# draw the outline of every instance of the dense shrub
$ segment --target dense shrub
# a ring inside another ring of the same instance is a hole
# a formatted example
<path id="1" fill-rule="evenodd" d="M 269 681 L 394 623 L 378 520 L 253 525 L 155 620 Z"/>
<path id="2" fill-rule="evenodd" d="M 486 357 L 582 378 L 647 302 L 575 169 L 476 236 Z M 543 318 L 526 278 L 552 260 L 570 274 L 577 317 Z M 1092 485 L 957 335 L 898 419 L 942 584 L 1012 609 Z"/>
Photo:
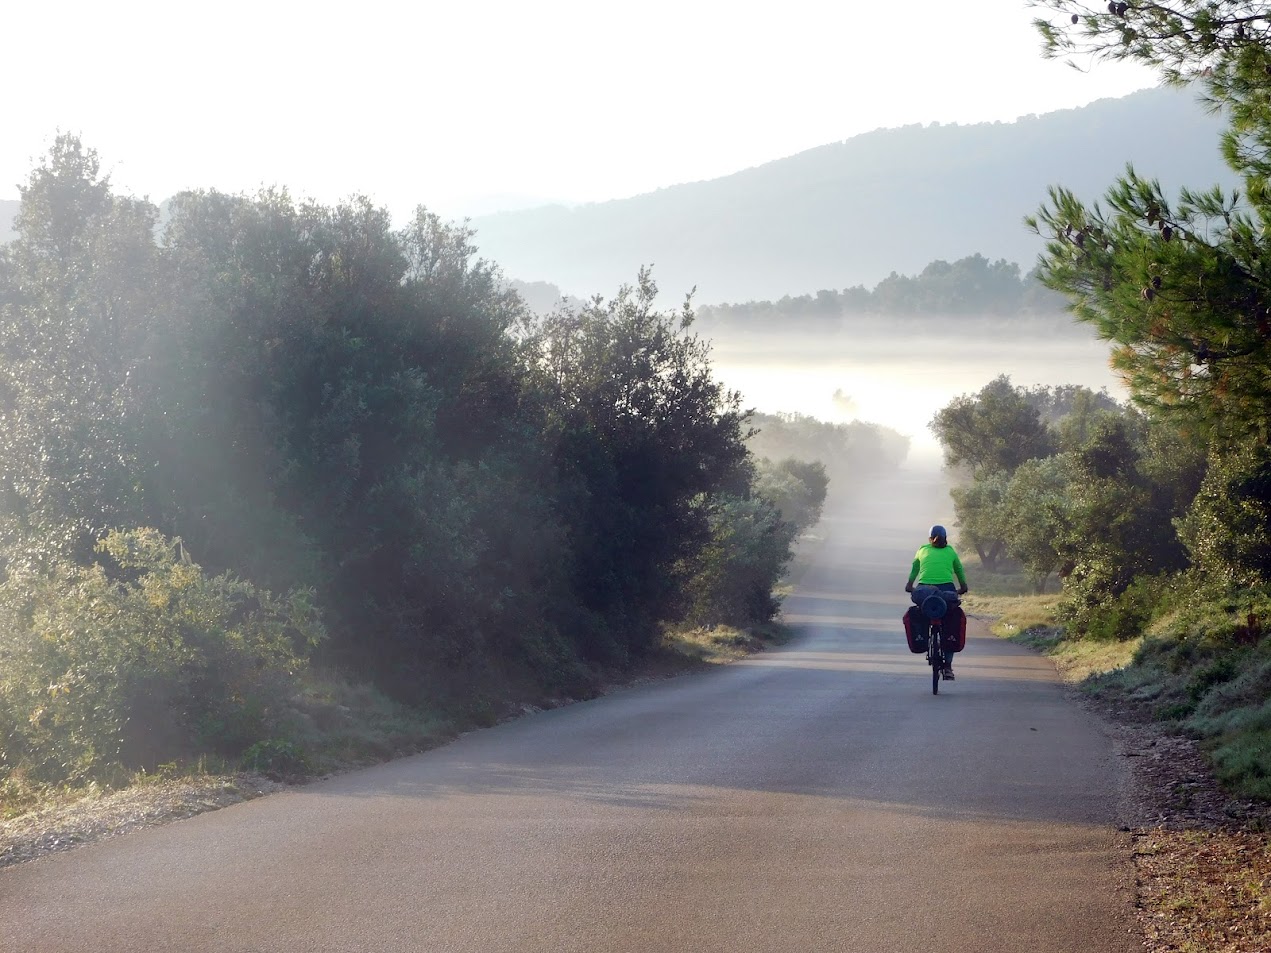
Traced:
<path id="1" fill-rule="evenodd" d="M 1218 579 L 1239 585 L 1264 586 L 1271 583 L 1271 447 L 1255 443 L 1212 456 L 1210 467 L 1188 512 L 1178 522 L 1179 533 L 1198 568 Z"/>
<path id="2" fill-rule="evenodd" d="M 1093 639 L 1125 641 L 1141 636 L 1151 621 L 1167 610 L 1172 601 L 1171 597 L 1175 579 L 1169 576 L 1141 576 L 1134 579 L 1127 588 L 1118 594 L 1104 595 L 1096 589 L 1088 600 L 1081 600 L 1082 584 L 1078 582 L 1068 590 L 1069 599 L 1059 612 L 1061 617 L 1077 625 L 1081 633 Z"/>
<path id="3" fill-rule="evenodd" d="M 806 531 L 819 521 L 830 481 L 825 466 L 819 461 L 801 461 L 792 457 L 775 462 L 766 459 L 758 461 L 754 486 L 755 494 L 771 503 L 786 521 L 792 523 L 798 532 Z"/>
<path id="4" fill-rule="evenodd" d="M 181 544 L 149 529 L 110 533 L 100 542 L 101 562 L 82 567 L 61 560 L 41 574 L 11 573 L 0 586 L 0 714 L 5 732 L 0 771 L 19 770 L 35 781 L 78 781 L 99 777 L 118 768 L 143 768 L 211 749 L 231 756 L 280 728 L 276 718 L 307 652 L 325 634 L 310 592 L 298 591 L 279 597 L 228 575 L 208 576 L 186 556 Z"/>
<path id="5" fill-rule="evenodd" d="M 686 620 L 693 625 L 725 624 L 740 627 L 770 621 L 780 606 L 772 592 L 791 557 L 791 546 L 797 530 L 769 503 L 760 499 L 721 498 L 712 507 L 710 517 L 711 541 L 694 561 L 688 584 L 689 609 Z"/>

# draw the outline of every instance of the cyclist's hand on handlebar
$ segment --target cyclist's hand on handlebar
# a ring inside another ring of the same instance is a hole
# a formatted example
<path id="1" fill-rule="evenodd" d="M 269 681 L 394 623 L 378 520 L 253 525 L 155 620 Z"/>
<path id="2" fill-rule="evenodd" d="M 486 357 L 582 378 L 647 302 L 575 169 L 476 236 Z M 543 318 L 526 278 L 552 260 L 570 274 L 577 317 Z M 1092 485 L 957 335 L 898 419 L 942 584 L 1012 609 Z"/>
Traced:
<path id="1" fill-rule="evenodd" d="M 957 591 L 959 595 L 963 595 L 967 594 L 968 590 L 968 586 L 962 585 Z"/>
<path id="2" fill-rule="evenodd" d="M 905 587 L 904 591 L 908 593 L 912 593 L 914 589 L 914 585 L 912 582 L 908 582 Z"/>

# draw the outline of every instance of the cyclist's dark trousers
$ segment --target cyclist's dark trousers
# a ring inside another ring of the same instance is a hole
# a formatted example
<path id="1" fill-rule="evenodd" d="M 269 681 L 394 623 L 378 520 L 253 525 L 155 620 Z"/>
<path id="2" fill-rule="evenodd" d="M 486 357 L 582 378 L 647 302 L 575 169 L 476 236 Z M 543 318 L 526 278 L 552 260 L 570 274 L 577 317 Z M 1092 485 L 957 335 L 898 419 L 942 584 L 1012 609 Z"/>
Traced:
<path id="1" fill-rule="evenodd" d="M 915 605 L 921 605 L 923 599 L 931 593 L 922 591 L 932 589 L 949 592 L 957 592 L 957 587 L 953 582 L 936 584 L 919 583 L 915 587 L 911 599 Z M 951 669 L 952 653 L 947 653 L 946 658 L 946 663 Z M 930 637 L 929 625 L 927 625 L 924 635 Z M 920 612 L 919 617 L 925 626 L 926 621 Z"/>

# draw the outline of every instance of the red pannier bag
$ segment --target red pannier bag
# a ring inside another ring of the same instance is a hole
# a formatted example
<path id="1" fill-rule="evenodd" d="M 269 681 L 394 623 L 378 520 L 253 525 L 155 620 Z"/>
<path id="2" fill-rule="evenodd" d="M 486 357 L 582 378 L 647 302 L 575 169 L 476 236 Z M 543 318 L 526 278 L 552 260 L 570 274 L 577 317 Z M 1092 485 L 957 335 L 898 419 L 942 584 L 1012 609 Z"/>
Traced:
<path id="1" fill-rule="evenodd" d="M 903 623 L 909 649 L 912 653 L 921 654 L 926 652 L 927 648 L 926 639 L 922 634 L 926 628 L 925 621 L 921 616 L 917 606 L 912 606 L 903 617 Z"/>
<path id="2" fill-rule="evenodd" d="M 943 620 L 942 635 L 944 649 L 949 652 L 961 652 L 965 647 L 966 641 L 967 621 L 965 612 L 958 606 L 950 606 L 948 611 Z"/>

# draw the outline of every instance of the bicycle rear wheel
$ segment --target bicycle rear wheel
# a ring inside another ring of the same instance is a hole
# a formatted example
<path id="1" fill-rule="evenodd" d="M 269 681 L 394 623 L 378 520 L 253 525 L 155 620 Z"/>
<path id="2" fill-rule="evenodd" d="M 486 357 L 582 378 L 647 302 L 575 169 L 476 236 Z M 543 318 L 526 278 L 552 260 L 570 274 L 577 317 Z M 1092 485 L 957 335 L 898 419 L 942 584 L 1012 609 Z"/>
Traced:
<path id="1" fill-rule="evenodd" d="M 938 626 L 932 625 L 929 630 L 928 640 L 927 660 L 931 668 L 932 682 L 932 695 L 938 695 L 943 666 L 941 646 L 941 632 Z"/>

